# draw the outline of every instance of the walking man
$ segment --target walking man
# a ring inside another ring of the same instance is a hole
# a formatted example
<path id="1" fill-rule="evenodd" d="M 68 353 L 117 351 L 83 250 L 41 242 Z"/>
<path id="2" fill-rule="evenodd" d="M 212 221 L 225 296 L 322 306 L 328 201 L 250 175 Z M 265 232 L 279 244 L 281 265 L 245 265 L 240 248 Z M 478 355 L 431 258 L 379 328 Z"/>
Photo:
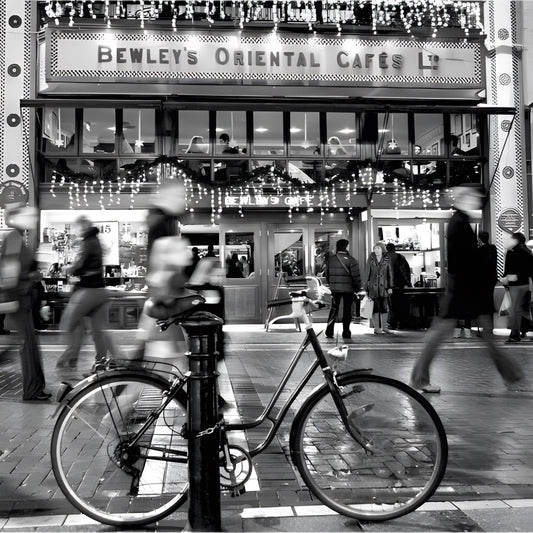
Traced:
<path id="1" fill-rule="evenodd" d="M 342 337 L 345 339 L 351 339 L 350 325 L 351 321 L 351 310 L 354 297 L 354 293 L 358 292 L 361 288 L 361 280 L 359 266 L 357 260 L 347 252 L 349 241 L 345 239 L 340 239 L 336 244 L 336 254 L 329 256 L 326 266 L 325 276 L 331 290 L 333 300 L 325 333 L 327 338 L 333 338 L 334 334 L 334 326 L 341 302 L 342 301 L 343 310 L 342 321 L 343 326 Z"/>
<path id="2" fill-rule="evenodd" d="M 441 304 L 441 316 L 434 319 L 421 355 L 414 367 L 411 376 L 411 386 L 426 392 L 439 393 L 441 388 L 432 385 L 430 381 L 430 366 L 443 339 L 451 337 L 457 320 L 474 319 L 479 315 L 480 336 L 486 342 L 489 354 L 508 388 L 516 388 L 523 375 L 520 367 L 500 351 L 487 333 L 490 328 L 486 315 L 480 315 L 478 307 L 480 286 L 476 281 L 478 275 L 476 269 L 478 253 L 476 237 L 470 223 L 469 212 L 481 209 L 485 192 L 479 184 L 468 184 L 453 187 L 454 203 L 454 213 L 449 223 L 447 236 L 448 248 L 448 276 L 447 289 Z"/>

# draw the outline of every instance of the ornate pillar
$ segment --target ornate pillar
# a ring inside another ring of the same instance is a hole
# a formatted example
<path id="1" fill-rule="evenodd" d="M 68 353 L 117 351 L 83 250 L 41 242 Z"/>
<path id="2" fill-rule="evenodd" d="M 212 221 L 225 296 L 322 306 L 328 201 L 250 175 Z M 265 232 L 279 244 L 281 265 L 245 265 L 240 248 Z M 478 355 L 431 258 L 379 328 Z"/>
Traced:
<path id="1" fill-rule="evenodd" d="M 487 32 L 487 100 L 490 105 L 516 107 L 516 116 L 497 115 L 491 116 L 489 124 L 489 178 L 494 177 L 491 190 L 491 201 L 490 205 L 492 241 L 499 247 L 499 268 L 503 270 L 503 249 L 506 235 L 516 231 L 521 231 L 527 234 L 527 217 L 524 216 L 526 203 L 524 135 L 524 114 L 521 87 L 521 54 L 519 28 L 521 2 L 510 0 L 489 0 L 485 5 L 485 19 L 488 23 Z"/>
<path id="2" fill-rule="evenodd" d="M 31 170 L 35 165 L 29 160 L 33 155 L 30 124 L 30 109 L 20 109 L 20 98 L 30 98 L 33 93 L 33 84 L 37 69 L 33 47 L 35 40 L 32 36 L 32 13 L 36 8 L 34 3 L 28 0 L 3 0 L 0 4 L 0 35 L 3 45 L 0 49 L 0 115 L 2 119 L 0 125 L 0 208 L 9 203 L 26 200 L 35 205 L 35 192 L 32 181 Z M 3 226 L 3 209 L 0 209 L 0 225 Z"/>

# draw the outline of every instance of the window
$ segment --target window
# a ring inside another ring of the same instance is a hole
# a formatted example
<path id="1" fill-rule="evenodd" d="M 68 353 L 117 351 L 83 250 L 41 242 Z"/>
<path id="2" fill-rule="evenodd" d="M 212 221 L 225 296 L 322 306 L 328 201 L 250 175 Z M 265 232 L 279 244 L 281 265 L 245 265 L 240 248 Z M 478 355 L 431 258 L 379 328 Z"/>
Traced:
<path id="1" fill-rule="evenodd" d="M 205 154 L 209 153 L 210 140 L 209 133 L 209 111 L 188 111 L 180 111 L 179 116 L 179 154 L 186 154 L 190 155 L 199 154 Z"/>
<path id="2" fill-rule="evenodd" d="M 124 109 L 123 114 L 122 129 L 123 137 L 121 137 L 120 150 L 121 154 L 132 153 L 138 154 L 143 153 L 153 153 L 156 151 L 155 146 L 155 109 Z"/>
<path id="3" fill-rule="evenodd" d="M 225 243 L 225 252 L 226 278 L 249 278 L 254 277 L 255 273 L 254 260 L 254 233 L 227 233 Z"/>
<path id="4" fill-rule="evenodd" d="M 319 121 L 320 113 L 312 112 L 295 112 L 290 114 L 290 155 L 296 155 L 315 156 L 322 154 L 321 146 Z"/>
<path id="5" fill-rule="evenodd" d="M 476 156 L 480 155 L 479 136 L 476 116 L 471 114 L 451 114 L 450 134 L 450 157 L 461 156 Z"/>
<path id="6" fill-rule="evenodd" d="M 443 115 L 439 114 L 414 114 L 415 130 L 415 143 L 413 149 L 413 157 L 446 156 L 446 149 L 444 141 L 444 134 Z"/>
<path id="7" fill-rule="evenodd" d="M 246 112 L 240 111 L 216 111 L 216 144 L 215 153 L 225 155 L 237 155 L 247 152 L 246 117 Z"/>
<path id="8" fill-rule="evenodd" d="M 327 113 L 327 138 L 326 157 L 353 157 L 356 153 L 356 138 L 355 115 L 347 113 Z"/>
<path id="9" fill-rule="evenodd" d="M 107 108 L 89 108 L 83 110 L 82 153 L 115 153 L 115 135 L 116 129 L 115 110 Z"/>
<path id="10" fill-rule="evenodd" d="M 294 230 L 296 231 L 277 231 L 274 235 L 274 246 L 275 248 L 274 263 L 275 272 L 277 277 L 281 276 L 294 277 L 305 275 L 305 263 L 304 265 L 305 255 L 303 241 L 303 232 Z"/>
<path id="11" fill-rule="evenodd" d="M 49 108 L 47 107 L 43 109 L 42 122 L 42 128 L 43 150 L 48 154 L 63 154 L 67 155 L 77 153 L 77 139 L 75 123 L 75 109 L 71 108 Z"/>
<path id="12" fill-rule="evenodd" d="M 383 139 L 382 150 L 382 155 L 388 156 L 403 155 L 409 155 L 408 117 L 407 113 L 392 113 L 388 114 L 382 113 L 378 113 L 378 139 Z"/>
<path id="13" fill-rule="evenodd" d="M 279 112 L 254 112 L 253 117 L 253 143 L 252 152 L 254 155 L 269 156 L 285 156 L 283 129 L 283 113 Z"/>

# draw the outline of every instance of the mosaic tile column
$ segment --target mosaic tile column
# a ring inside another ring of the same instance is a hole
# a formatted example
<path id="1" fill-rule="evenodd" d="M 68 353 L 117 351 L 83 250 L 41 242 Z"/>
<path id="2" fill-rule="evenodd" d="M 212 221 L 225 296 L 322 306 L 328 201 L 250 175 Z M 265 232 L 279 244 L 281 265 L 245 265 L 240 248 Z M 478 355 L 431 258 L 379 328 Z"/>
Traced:
<path id="1" fill-rule="evenodd" d="M 520 2 L 509 0 L 491 0 L 485 4 L 485 19 L 487 23 L 487 100 L 489 104 L 516 108 L 517 112 L 516 117 L 502 115 L 492 116 L 489 123 L 489 177 L 494 179 L 491 190 L 491 239 L 499 248 L 499 270 L 503 270 L 503 251 L 507 235 L 515 231 L 521 231 L 527 234 L 525 170 L 524 165 L 524 116 L 521 89 L 521 53 L 517 45 L 521 41 L 518 33 L 521 11 Z M 500 157 L 499 167 L 495 169 Z"/>
<path id="2" fill-rule="evenodd" d="M 30 98 L 32 94 L 32 84 L 36 71 L 36 66 L 32 59 L 32 28 L 31 19 L 33 7 L 31 1 L 11 0 L 1 0 L 0 5 L 0 37 L 5 46 L 0 47 L 0 123 L 0 170 L 1 174 L 0 191 L 0 202 L 7 203 L 23 199 L 22 194 L 29 190 L 28 200 L 32 203 L 33 189 L 30 160 L 30 122 L 30 109 L 20 109 L 20 98 Z M 3 225 L 3 210 L 0 210 L 0 225 Z"/>

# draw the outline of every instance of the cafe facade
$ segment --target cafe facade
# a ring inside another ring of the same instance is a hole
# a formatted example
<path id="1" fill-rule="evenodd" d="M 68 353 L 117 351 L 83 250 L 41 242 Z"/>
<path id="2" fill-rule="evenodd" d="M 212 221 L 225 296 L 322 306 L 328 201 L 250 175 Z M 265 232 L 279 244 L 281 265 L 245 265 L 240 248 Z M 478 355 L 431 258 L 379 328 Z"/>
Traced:
<path id="1" fill-rule="evenodd" d="M 325 258 L 339 238 L 347 238 L 363 269 L 374 242 L 394 242 L 410 263 L 414 290 L 436 293 L 445 284 L 445 233 L 450 211 L 450 188 L 462 182 L 482 182 L 491 192 L 486 208 L 475 215 L 476 226 L 488 229 L 501 251 L 509 231 L 529 231 L 524 156 L 524 114 L 520 81 L 521 59 L 517 51 L 519 3 L 505 1 L 483 2 L 395 2 L 307 3 L 275 2 L 45 2 L 8 0 L 0 7 L 1 29 L 6 45 L 0 61 L 4 70 L 0 158 L 4 175 L 0 200 L 5 204 L 21 198 L 40 208 L 39 250 L 52 292 L 69 292 L 60 268 L 75 254 L 69 234 L 72 221 L 83 211 L 99 226 L 106 253 L 106 281 L 123 295 L 111 312 L 110 322 L 124 328 L 136 326 L 146 271 L 146 212 L 162 182 L 184 180 L 187 210 L 179 218 L 179 231 L 203 256 L 211 246 L 226 270 L 225 295 L 227 322 L 253 323 L 267 320 L 266 300 L 279 297 L 294 278 L 323 275 Z"/>

